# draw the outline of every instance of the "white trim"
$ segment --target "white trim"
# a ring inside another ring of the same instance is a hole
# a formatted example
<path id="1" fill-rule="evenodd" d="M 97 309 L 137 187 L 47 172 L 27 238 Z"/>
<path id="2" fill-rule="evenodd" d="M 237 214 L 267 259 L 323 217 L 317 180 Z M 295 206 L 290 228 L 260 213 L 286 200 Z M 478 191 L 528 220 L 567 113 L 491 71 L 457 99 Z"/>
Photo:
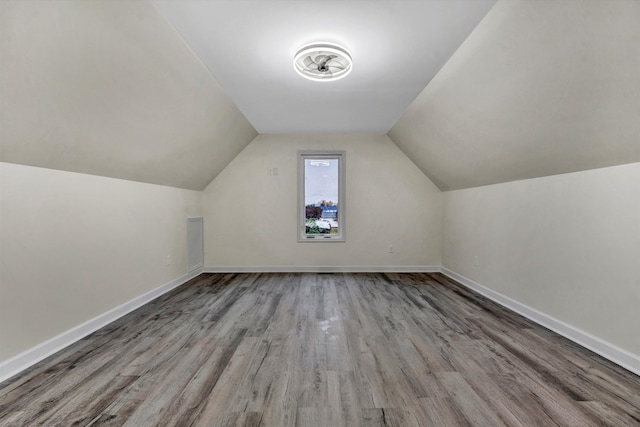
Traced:
<path id="1" fill-rule="evenodd" d="M 298 220 L 298 243 L 326 243 L 333 242 L 344 243 L 346 240 L 346 157 L 346 151 L 342 150 L 338 151 L 330 150 L 298 150 L 298 164 L 297 168 L 298 182 L 297 188 Z M 306 223 L 305 182 L 306 175 L 305 168 L 305 159 L 309 157 L 315 159 L 338 159 L 338 215 L 337 220 L 339 225 L 338 230 L 338 234 L 307 235 L 305 229 Z"/>
<path id="2" fill-rule="evenodd" d="M 639 376 L 640 374 L 640 356 L 636 355 L 577 328 L 552 317 L 526 305 L 514 300 L 453 271 L 443 266 L 441 272 L 454 280 L 505 307 L 547 328 L 584 347 L 615 363 Z"/>
<path id="3" fill-rule="evenodd" d="M 89 320 L 66 331 L 15 356 L 0 363 L 0 382 L 4 381 L 68 346 L 136 309 L 201 274 L 202 269 L 197 269 L 143 294 L 94 318 Z"/>
<path id="4" fill-rule="evenodd" d="M 357 266 L 323 265 L 296 266 L 298 265 L 284 265 L 282 266 L 205 266 L 202 273 L 259 273 L 276 272 L 280 273 L 299 272 L 308 272 L 312 273 L 319 272 L 338 272 L 342 273 L 365 272 L 370 272 L 372 273 L 379 272 L 383 273 L 388 272 L 408 273 L 415 272 L 441 272 L 441 266 L 420 265 L 374 266 L 361 265 Z"/>
<path id="5" fill-rule="evenodd" d="M 425 265 L 395 266 L 327 266 L 209 266 L 185 274 L 165 284 L 131 300 L 7 360 L 0 363 L 0 382 L 4 381 L 51 355 L 173 289 L 183 284 L 202 273 L 290 272 L 396 272 L 400 273 L 419 272 L 441 272 L 454 280 L 505 307 L 559 334 L 640 376 L 640 357 L 603 340 L 499 293 L 445 267 Z"/>

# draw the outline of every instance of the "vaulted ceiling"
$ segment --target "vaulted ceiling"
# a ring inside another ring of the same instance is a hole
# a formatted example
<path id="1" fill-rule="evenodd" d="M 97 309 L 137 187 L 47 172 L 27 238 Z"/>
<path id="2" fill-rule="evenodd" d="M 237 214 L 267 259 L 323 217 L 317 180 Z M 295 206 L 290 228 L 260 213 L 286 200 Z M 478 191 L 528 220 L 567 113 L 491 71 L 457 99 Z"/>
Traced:
<path id="1" fill-rule="evenodd" d="M 565 0 L 549 1 L 527 0 L 508 0 L 498 2 L 486 17 L 406 111 L 388 134 L 441 190 L 457 189 L 591 169 L 640 161 L 640 0 Z"/>
<path id="2" fill-rule="evenodd" d="M 1 0 L 0 4 L 1 44 L 0 109 L 0 160 L 9 162 L 198 190 L 202 189 L 258 134 L 217 82 L 170 25 L 160 16 L 149 1 L 89 1 L 79 0 L 9 1 Z"/>
<path id="3" fill-rule="evenodd" d="M 441 190 L 450 190 L 640 161 L 640 0 L 512 0 L 336 1 L 164 1 L 1 0 L 0 9 L 0 161 L 24 164 L 199 190 L 204 188 L 258 133 L 386 133 Z M 352 52 L 355 71 L 345 79 L 330 84 L 305 81 L 294 73 L 291 60 L 298 46 L 320 39 L 341 44 Z"/>

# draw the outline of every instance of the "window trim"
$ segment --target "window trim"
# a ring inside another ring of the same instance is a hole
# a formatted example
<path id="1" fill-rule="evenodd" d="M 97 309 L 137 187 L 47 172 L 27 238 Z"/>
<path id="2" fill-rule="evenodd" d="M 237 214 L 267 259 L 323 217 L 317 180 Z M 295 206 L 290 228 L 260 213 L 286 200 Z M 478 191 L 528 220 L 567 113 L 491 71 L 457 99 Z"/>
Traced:
<path id="1" fill-rule="evenodd" d="M 320 242 L 346 242 L 345 231 L 346 205 L 345 201 L 346 187 L 346 152 L 335 150 L 298 150 L 298 167 L 297 172 L 298 178 L 297 195 L 297 204 L 298 230 L 297 234 L 299 243 Z M 335 235 L 307 235 L 305 231 L 306 208 L 304 195 L 305 185 L 305 158 L 338 158 L 338 214 L 339 234 Z"/>

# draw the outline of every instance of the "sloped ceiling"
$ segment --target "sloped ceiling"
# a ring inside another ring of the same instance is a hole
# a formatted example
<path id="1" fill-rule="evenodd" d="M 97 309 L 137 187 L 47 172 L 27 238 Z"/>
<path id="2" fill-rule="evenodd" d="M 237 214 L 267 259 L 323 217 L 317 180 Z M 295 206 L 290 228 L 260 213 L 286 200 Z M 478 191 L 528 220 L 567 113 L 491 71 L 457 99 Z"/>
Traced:
<path id="1" fill-rule="evenodd" d="M 541 1 L 504 0 L 497 3 L 469 37 L 399 119 L 388 135 L 441 190 L 451 190 L 622 164 L 640 161 L 640 0 L 599 1 L 575 0 Z"/>
<path id="2" fill-rule="evenodd" d="M 286 1 L 242 2 L 232 0 L 207 2 L 43 0 L 26 1 L 0 0 L 0 161 L 93 174 L 197 190 L 203 189 L 258 133 L 232 101 L 237 98 L 236 85 L 243 91 L 255 89 L 265 101 L 254 106 L 273 111 L 256 112 L 262 131 L 383 133 L 398 115 L 397 102 L 409 103 L 408 93 L 420 93 L 387 134 L 441 190 L 451 190 L 640 161 L 640 0 L 500 0 L 491 8 L 493 1 L 386 1 L 376 2 Z M 214 78 L 216 52 L 203 50 L 202 59 L 193 54 L 205 47 L 211 31 L 187 33 L 183 26 L 201 10 L 215 11 L 224 11 L 231 30 L 256 14 L 255 31 L 232 37 L 222 34 L 222 50 L 256 52 L 262 79 L 248 85 L 240 79 L 227 87 Z M 294 74 L 290 62 L 291 51 L 307 41 L 301 31 L 313 28 L 308 37 L 329 37 L 346 15 L 344 40 L 335 40 L 361 54 L 352 75 L 335 86 L 305 81 Z M 293 93 L 279 98 L 280 91 L 270 89 L 274 56 L 268 54 L 281 45 L 286 69 L 291 73 Z M 302 123 L 299 113 L 276 106 L 276 102 L 301 98 L 314 118 Z M 286 33 L 280 14 L 295 18 L 297 35 L 286 46 L 278 43 Z M 423 75 L 385 74 L 388 63 L 417 69 Z M 449 20 L 426 31 L 416 23 L 415 16 L 431 16 L 418 21 L 424 25 L 437 13 Z M 337 102 L 348 107 L 336 117 L 319 115 Z M 364 93 L 367 107 L 349 104 L 349 97 Z M 364 70 L 388 77 L 381 79 L 360 75 L 364 81 L 355 80 Z M 458 44 L 479 20 L 479 24 L 456 51 Z M 173 25 L 181 27 L 189 46 Z M 394 84 L 398 87 L 399 98 L 392 97 Z M 345 94 L 340 83 L 353 85 Z M 458 39 L 448 37 L 454 25 Z M 268 117 L 278 117 L 272 129 Z M 404 61 L 408 51 L 415 61 Z M 401 31 L 403 39 L 391 37 Z"/>
<path id="3" fill-rule="evenodd" d="M 2 1 L 0 5 L 1 23 L 0 130 L 0 161 L 9 162 L 198 190 L 202 189 L 258 134 L 224 92 L 215 79 L 150 2 L 132 1 Z"/>

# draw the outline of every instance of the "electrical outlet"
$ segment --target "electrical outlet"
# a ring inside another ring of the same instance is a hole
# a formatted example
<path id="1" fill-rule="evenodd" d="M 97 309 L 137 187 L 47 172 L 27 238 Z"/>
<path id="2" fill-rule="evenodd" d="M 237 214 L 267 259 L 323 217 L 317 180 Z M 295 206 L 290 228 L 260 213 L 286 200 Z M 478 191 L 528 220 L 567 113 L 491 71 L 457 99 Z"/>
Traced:
<path id="1" fill-rule="evenodd" d="M 389 245 L 388 249 L 388 253 L 393 253 L 394 251 L 393 245 Z"/>
<path id="2" fill-rule="evenodd" d="M 171 256 L 169 255 L 167 255 L 165 261 L 166 266 L 169 266 L 171 263 Z"/>
<path id="3" fill-rule="evenodd" d="M 270 176 L 278 176 L 279 172 L 278 168 L 268 168 L 267 175 Z"/>
<path id="4" fill-rule="evenodd" d="M 479 258 L 476 254 L 476 256 L 474 256 L 473 261 L 473 265 L 477 267 L 478 265 L 479 267 Z"/>

